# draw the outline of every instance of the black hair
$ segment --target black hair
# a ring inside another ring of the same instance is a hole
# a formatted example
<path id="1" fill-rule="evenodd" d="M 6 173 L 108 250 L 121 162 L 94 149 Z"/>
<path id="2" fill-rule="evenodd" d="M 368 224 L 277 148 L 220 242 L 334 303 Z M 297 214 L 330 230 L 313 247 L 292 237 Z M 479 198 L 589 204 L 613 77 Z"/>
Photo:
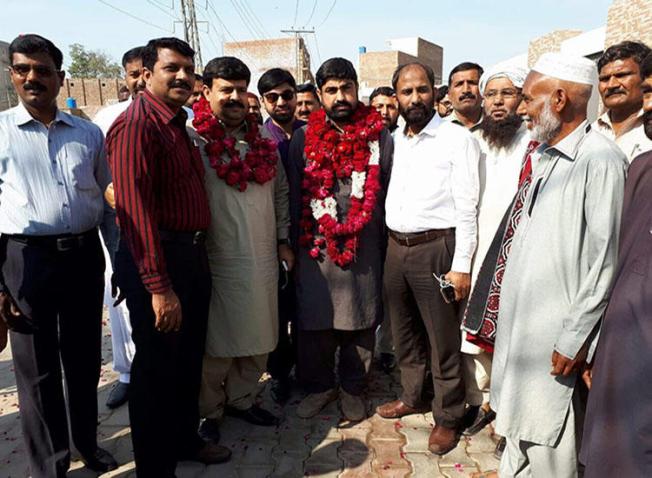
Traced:
<path id="1" fill-rule="evenodd" d="M 201 74 L 197 73 L 195 73 L 195 77 L 196 81 L 200 81 L 203 82 L 204 80 L 203 81 L 203 76 Z"/>
<path id="2" fill-rule="evenodd" d="M 158 59 L 158 53 L 159 49 L 169 49 L 175 51 L 183 56 L 194 60 L 195 51 L 190 46 L 187 42 L 174 37 L 164 37 L 150 40 L 142 51 L 142 58 L 143 66 L 152 72 L 154 70 L 154 66 Z"/>
<path id="3" fill-rule="evenodd" d="M 481 77 L 484 72 L 483 68 L 479 64 L 471 62 L 463 62 L 454 67 L 449 74 L 448 80 L 448 84 L 451 85 L 453 75 L 461 71 L 476 70 L 478 71 L 478 76 Z"/>
<path id="4" fill-rule="evenodd" d="M 651 51 L 649 47 L 643 43 L 634 41 L 624 41 L 607 48 L 597 62 L 598 72 L 609 63 L 618 60 L 632 59 L 640 66 L 642 62 Z"/>
<path id="5" fill-rule="evenodd" d="M 290 72 L 284 69 L 278 68 L 273 68 L 266 71 L 260 78 L 257 85 L 258 91 L 261 96 L 273 89 L 285 83 L 289 84 L 296 91 L 296 81 Z"/>
<path id="6" fill-rule="evenodd" d="M 436 97 L 436 102 L 439 102 L 443 100 L 448 93 L 449 89 L 448 85 L 443 85 L 437 88 L 437 92 Z"/>
<path id="7" fill-rule="evenodd" d="M 315 86 L 311 83 L 306 83 L 298 85 L 297 86 L 297 93 L 310 93 L 317 97 L 317 90 Z"/>
<path id="8" fill-rule="evenodd" d="M 122 60 L 122 65 L 125 69 L 127 64 L 135 60 L 142 60 L 143 53 L 144 47 L 140 46 L 131 49 L 124 53 Z"/>
<path id="9" fill-rule="evenodd" d="M 394 72 L 392 78 L 392 86 L 396 91 L 398 82 L 401 72 L 405 69 L 409 67 L 419 67 L 424 70 L 428 78 L 430 86 L 434 89 L 435 77 L 434 72 L 431 67 L 420 62 L 410 62 L 405 64 L 398 66 Z"/>
<path id="10" fill-rule="evenodd" d="M 204 82 L 210 89 L 213 79 L 220 78 L 231 81 L 244 80 L 248 86 L 251 79 L 251 72 L 244 62 L 237 58 L 229 56 L 213 58 L 205 67 L 203 73 Z"/>
<path id="11" fill-rule="evenodd" d="M 358 84 L 357 74 L 353 65 L 350 61 L 339 57 L 335 57 L 326 61 L 321 65 L 316 74 L 316 83 L 318 88 L 321 89 L 326 82 L 330 79 L 351 80 Z"/>
<path id="12" fill-rule="evenodd" d="M 28 55 L 38 53 L 46 53 L 53 61 L 57 70 L 61 70 L 63 59 L 63 54 L 51 41 L 39 35 L 33 34 L 26 34 L 24 35 L 20 35 L 13 40 L 9 46 L 8 55 L 9 64 L 13 66 L 13 54 L 18 53 Z"/>
<path id="13" fill-rule="evenodd" d="M 396 95 L 395 91 L 393 88 L 386 86 L 382 86 L 374 89 L 369 97 L 369 101 L 370 105 L 371 103 L 375 97 L 380 96 L 386 96 L 391 97 Z"/>
<path id="14" fill-rule="evenodd" d="M 640 72 L 641 78 L 645 80 L 647 78 L 651 76 L 652 76 L 652 53 L 650 53 L 641 61 L 640 66 Z"/>

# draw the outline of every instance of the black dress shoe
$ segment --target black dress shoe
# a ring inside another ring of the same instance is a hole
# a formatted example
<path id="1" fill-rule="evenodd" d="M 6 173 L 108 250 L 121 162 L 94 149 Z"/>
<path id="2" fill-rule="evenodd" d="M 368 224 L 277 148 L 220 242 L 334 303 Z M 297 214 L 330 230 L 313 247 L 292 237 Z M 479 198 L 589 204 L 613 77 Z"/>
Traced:
<path id="1" fill-rule="evenodd" d="M 276 426 L 279 422 L 278 418 L 273 415 L 269 412 L 256 405 L 252 405 L 249 409 L 241 410 L 228 406 L 224 409 L 226 414 L 243 420 L 254 425 L 263 426 Z"/>
<path id="2" fill-rule="evenodd" d="M 494 451 L 493 455 L 497 460 L 501 460 L 504 451 L 506 447 L 506 439 L 505 437 L 501 437 L 499 442 L 498 442 Z"/>
<path id="3" fill-rule="evenodd" d="M 111 391 L 107 400 L 106 405 L 108 408 L 113 409 L 120 407 L 128 401 L 128 396 L 129 384 L 121 382 L 118 382 Z"/>
<path id="4" fill-rule="evenodd" d="M 394 354 L 390 353 L 380 353 L 380 367 L 386 374 L 390 374 L 395 367 L 396 366 L 396 362 Z"/>
<path id="5" fill-rule="evenodd" d="M 496 413 L 492 410 L 487 411 L 480 407 L 474 420 L 464 431 L 463 434 L 467 436 L 471 436 L 476 434 L 479 432 L 489 424 L 496 418 Z"/>
<path id="6" fill-rule="evenodd" d="M 105 450 L 99 447 L 91 454 L 82 454 L 81 459 L 85 466 L 91 470 L 100 473 L 105 473 L 114 470 L 118 468 L 118 464 L 111 454 L 110 454 Z"/>
<path id="7" fill-rule="evenodd" d="M 199 428 L 198 433 L 203 440 L 209 442 L 218 443 L 220 439 L 219 424 L 218 419 L 213 419 L 207 418 L 202 421 Z"/>
<path id="8" fill-rule="evenodd" d="M 289 379 L 285 379 L 281 380 L 273 380 L 271 387 L 271 395 L 274 401 L 279 404 L 285 404 L 289 399 L 291 395 L 292 388 L 291 383 Z"/>

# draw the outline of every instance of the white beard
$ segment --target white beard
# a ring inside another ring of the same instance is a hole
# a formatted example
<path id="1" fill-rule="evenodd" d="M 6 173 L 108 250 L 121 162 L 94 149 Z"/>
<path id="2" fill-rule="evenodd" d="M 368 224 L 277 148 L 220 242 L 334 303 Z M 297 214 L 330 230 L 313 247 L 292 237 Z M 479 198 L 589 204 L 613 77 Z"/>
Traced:
<path id="1" fill-rule="evenodd" d="M 561 119 L 552 112 L 551 101 L 549 97 L 545 102 L 538 120 L 538 124 L 534 125 L 531 131 L 531 138 L 542 143 L 547 143 L 557 135 L 561 129 L 562 124 Z"/>

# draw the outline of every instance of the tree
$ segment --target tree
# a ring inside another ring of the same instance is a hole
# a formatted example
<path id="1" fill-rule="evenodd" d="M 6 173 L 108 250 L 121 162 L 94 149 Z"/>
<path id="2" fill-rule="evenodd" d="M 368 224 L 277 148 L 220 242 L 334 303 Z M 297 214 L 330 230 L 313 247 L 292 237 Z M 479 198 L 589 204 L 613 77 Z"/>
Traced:
<path id="1" fill-rule="evenodd" d="M 112 78 L 119 77 L 121 73 L 121 69 L 120 65 L 113 61 L 113 59 L 105 53 L 97 50 L 93 51 L 87 50 L 82 44 L 74 43 L 69 48 L 72 61 L 68 71 L 71 77 L 78 78 Z"/>

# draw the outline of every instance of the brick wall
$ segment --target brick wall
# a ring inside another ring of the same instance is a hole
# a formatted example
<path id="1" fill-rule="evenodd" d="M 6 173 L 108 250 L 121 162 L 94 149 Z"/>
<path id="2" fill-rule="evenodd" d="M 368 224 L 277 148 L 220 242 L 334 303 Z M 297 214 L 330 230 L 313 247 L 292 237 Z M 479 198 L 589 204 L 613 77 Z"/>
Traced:
<path id="1" fill-rule="evenodd" d="M 614 0 L 608 11 L 607 22 L 607 29 L 605 43 L 605 49 L 610 46 L 625 40 L 636 40 L 641 41 L 652 47 L 652 0 Z"/>
<path id="2" fill-rule="evenodd" d="M 108 79 L 85 79 L 71 78 L 65 80 L 57 99 L 57 103 L 60 108 L 65 107 L 67 98 L 71 97 L 76 100 L 78 107 L 82 107 L 101 106 L 117 102 L 119 88 L 125 84 L 123 79 L 114 78 Z"/>
<path id="3" fill-rule="evenodd" d="M 583 32 L 579 30 L 557 30 L 542 36 L 531 40 L 529 44 L 528 55 L 528 63 L 529 67 L 532 67 L 543 53 L 559 51 L 561 44 L 563 41 L 576 36 Z"/>

